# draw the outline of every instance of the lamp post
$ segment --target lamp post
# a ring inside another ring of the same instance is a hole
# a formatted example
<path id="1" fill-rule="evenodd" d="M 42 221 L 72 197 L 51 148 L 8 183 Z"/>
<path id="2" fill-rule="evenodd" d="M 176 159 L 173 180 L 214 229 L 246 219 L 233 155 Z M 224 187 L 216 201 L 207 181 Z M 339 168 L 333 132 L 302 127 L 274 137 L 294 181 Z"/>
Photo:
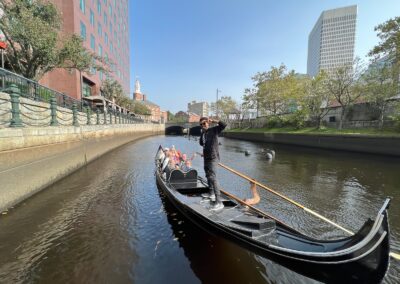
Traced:
<path id="1" fill-rule="evenodd" d="M 218 119 L 218 103 L 219 97 L 218 96 L 221 91 L 221 89 L 220 91 L 217 87 L 216 94 L 216 116 Z"/>

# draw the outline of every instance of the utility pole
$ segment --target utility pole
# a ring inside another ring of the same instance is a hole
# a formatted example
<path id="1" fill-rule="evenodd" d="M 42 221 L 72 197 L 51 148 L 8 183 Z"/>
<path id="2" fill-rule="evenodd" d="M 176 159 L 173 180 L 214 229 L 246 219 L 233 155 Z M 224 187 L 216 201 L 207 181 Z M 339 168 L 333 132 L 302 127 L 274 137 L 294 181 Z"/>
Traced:
<path id="1" fill-rule="evenodd" d="M 218 96 L 219 92 L 220 92 L 222 91 L 217 88 L 216 93 L 216 116 L 218 119 L 218 103 L 219 97 Z"/>

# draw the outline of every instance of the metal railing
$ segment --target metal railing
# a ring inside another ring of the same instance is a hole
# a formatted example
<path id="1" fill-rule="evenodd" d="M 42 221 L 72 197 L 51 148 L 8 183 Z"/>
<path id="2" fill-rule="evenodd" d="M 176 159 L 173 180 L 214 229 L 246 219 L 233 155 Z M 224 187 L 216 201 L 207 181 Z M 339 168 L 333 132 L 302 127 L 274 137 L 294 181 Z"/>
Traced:
<path id="1" fill-rule="evenodd" d="M 0 68 L 0 91 L 10 94 L 10 99 L 0 98 L 0 127 L 8 126 L 13 127 L 36 126 L 69 126 L 111 124 L 126 124 L 149 123 L 131 113 L 126 113 L 110 108 L 109 109 L 99 108 L 90 104 L 86 101 L 78 100 L 56 91 L 43 86 L 32 80 L 28 79 L 4 69 Z M 21 97 L 34 101 L 20 101 Z M 46 103 L 41 104 L 37 102 Z"/>
<path id="2" fill-rule="evenodd" d="M 40 101 L 50 103 L 51 98 L 56 98 L 57 104 L 58 106 L 65 107 L 71 109 L 74 102 L 76 104 L 79 111 L 82 111 L 85 106 L 85 102 L 76 99 L 41 85 L 37 82 L 26 78 L 2 68 L 0 68 L 0 90 L 6 92 L 6 90 L 10 88 L 12 84 L 16 85 L 18 88 L 22 97 L 28 98 L 36 101 Z"/>

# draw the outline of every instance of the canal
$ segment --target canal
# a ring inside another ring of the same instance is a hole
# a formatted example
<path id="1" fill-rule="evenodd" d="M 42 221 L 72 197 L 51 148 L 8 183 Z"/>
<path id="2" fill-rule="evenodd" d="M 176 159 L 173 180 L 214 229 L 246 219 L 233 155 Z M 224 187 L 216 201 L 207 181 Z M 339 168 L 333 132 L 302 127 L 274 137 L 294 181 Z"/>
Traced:
<path id="1" fill-rule="evenodd" d="M 114 150 L 27 200 L 0 217 L 0 283 L 318 283 L 276 263 L 247 251 L 228 241 L 205 232 L 185 220 L 170 204 L 158 190 L 155 182 L 153 158 L 159 145 L 173 146 L 188 154 L 202 150 L 196 141 L 174 136 L 157 136 L 140 140 Z M 400 252 L 400 159 L 380 156 L 223 139 L 220 147 L 222 162 L 259 180 L 272 188 L 355 232 L 368 217 L 374 217 L 387 195 L 394 198 L 389 211 L 390 218 L 392 251 Z M 292 225 L 297 229 L 312 236 L 327 239 L 344 236 L 342 232 L 259 188 L 262 200 L 258 207 Z M 250 197 L 249 184 L 221 168 L 218 173 L 222 188 L 242 198 Z M 400 275 L 400 262 L 392 261 L 385 283 L 398 283 Z M 262 149 L 273 148 L 277 156 L 271 161 L 266 159 Z M 202 175 L 202 160 L 196 157 L 194 165 Z M 245 157 L 244 150 L 252 152 Z"/>

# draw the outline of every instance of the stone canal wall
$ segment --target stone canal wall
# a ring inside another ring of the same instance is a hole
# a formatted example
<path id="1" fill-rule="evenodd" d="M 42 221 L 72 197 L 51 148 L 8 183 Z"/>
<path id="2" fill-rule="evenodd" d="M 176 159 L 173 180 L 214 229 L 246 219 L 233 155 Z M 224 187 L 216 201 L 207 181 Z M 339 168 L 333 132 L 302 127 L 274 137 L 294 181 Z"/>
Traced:
<path id="1" fill-rule="evenodd" d="M 306 135 L 292 134 L 270 133 L 233 132 L 225 132 L 223 136 L 230 138 L 253 141 L 276 143 L 322 148 L 329 149 L 350 151 L 367 153 L 388 155 L 395 156 L 400 156 L 400 137 L 388 136 L 389 137 L 366 135 Z"/>
<path id="2" fill-rule="evenodd" d="M 165 128 L 164 124 L 144 124 L 95 125 L 48 127 L 14 128 L 6 128 L 0 129 L 0 213 L 76 170 L 109 151 L 129 142 L 151 135 L 164 134 Z"/>

